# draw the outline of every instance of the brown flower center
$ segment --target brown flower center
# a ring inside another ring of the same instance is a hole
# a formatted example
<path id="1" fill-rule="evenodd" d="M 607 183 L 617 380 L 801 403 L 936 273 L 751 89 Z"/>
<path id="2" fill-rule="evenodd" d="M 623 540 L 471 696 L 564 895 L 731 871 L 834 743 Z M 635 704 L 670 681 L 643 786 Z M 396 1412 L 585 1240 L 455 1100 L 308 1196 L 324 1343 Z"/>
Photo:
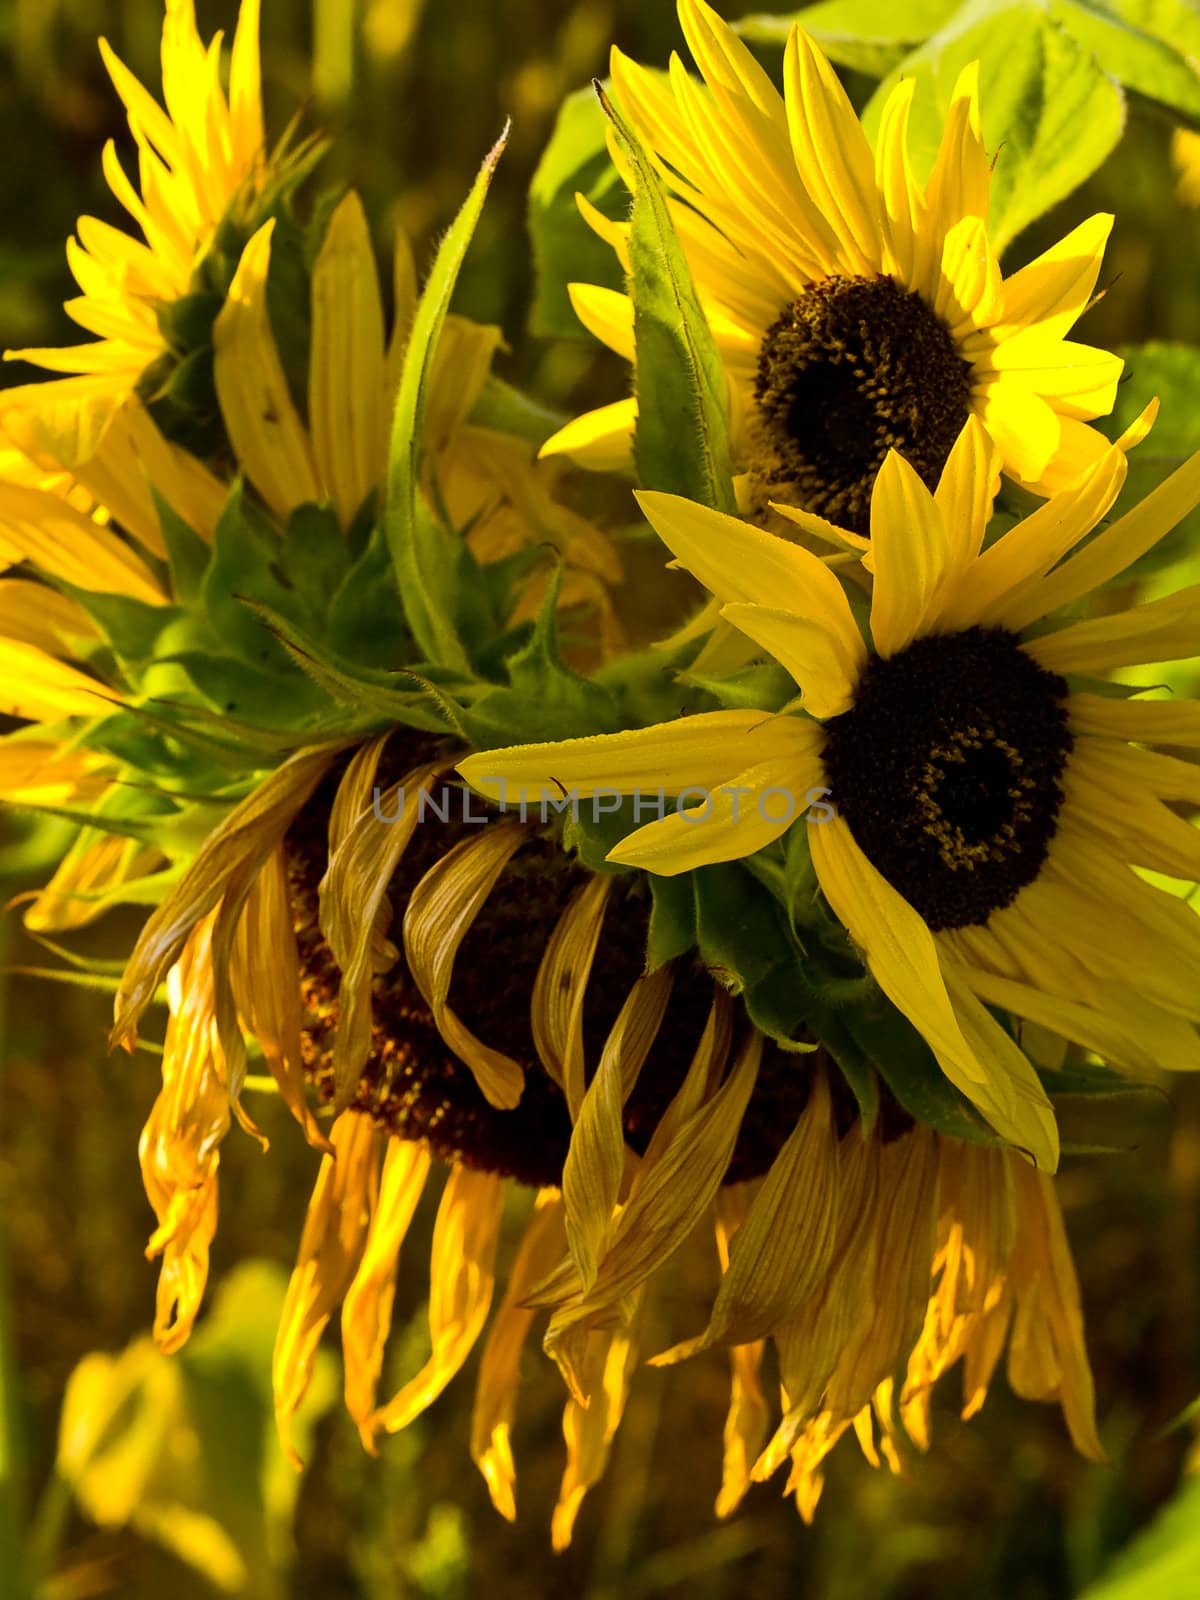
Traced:
<path id="1" fill-rule="evenodd" d="M 970 411 L 971 365 L 960 356 L 949 330 L 919 293 L 904 289 L 890 277 L 852 278 L 833 276 L 806 289 L 767 330 L 760 349 L 755 391 L 767 462 L 762 472 L 768 491 L 862 535 L 868 535 L 871 491 L 889 449 L 897 449 L 932 490 Z"/>

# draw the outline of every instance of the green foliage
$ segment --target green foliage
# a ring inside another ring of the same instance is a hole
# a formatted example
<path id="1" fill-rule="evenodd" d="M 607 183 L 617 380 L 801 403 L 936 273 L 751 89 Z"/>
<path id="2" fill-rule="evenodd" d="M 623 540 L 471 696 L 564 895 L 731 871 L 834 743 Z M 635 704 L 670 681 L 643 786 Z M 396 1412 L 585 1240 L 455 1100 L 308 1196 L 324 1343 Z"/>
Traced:
<path id="1" fill-rule="evenodd" d="M 1126 116 L 1121 88 L 1103 71 L 1090 46 L 1081 42 L 1047 10 L 1018 0 L 1007 5 L 993 0 L 969 0 L 947 26 L 910 55 L 882 82 L 864 113 L 864 125 L 874 134 L 885 100 L 902 76 L 917 80 L 910 124 L 910 148 L 917 173 L 929 172 L 942 132 L 946 112 L 959 72 L 977 59 L 980 63 L 980 101 L 984 141 L 998 155 L 992 177 L 989 232 L 996 251 L 1002 251 L 1024 227 L 1072 191 L 1102 164 L 1121 136 Z"/>
<path id="2" fill-rule="evenodd" d="M 1135 95 L 1193 127 L 1200 116 L 1200 78 L 1193 63 L 1200 48 L 1200 15 L 1188 0 L 900 0 L 884 6 L 877 0 L 825 0 L 809 9 L 783 16 L 757 14 L 744 18 L 735 26 L 752 43 L 782 47 L 793 24 L 798 21 L 834 61 L 872 76 L 909 75 L 915 61 L 932 57 L 980 24 L 1014 11 L 1023 13 L 1023 25 L 1036 31 L 1048 22 L 1064 30 L 1084 51 L 1092 53 L 1099 68 Z M 984 36 L 978 53 L 987 65 L 986 49 L 995 49 L 989 36 Z"/>
<path id="3" fill-rule="evenodd" d="M 1078 1600 L 1167 1600 L 1190 1600 L 1200 1589 L 1200 1477 L 1186 1476 L 1175 1495 L 1151 1525 L 1120 1551 L 1103 1576 L 1084 1591 Z"/>
<path id="4" fill-rule="evenodd" d="M 486 157 L 465 203 L 442 241 L 414 317 L 393 415 L 384 522 L 402 603 L 414 639 L 428 661 L 466 672 L 467 655 L 455 629 L 457 544 L 435 520 L 420 491 L 419 472 L 423 426 L 431 364 L 462 263 L 481 214 L 487 191 L 507 138 L 507 129 Z"/>
<path id="5" fill-rule="evenodd" d="M 582 338 L 587 337 L 571 306 L 565 287 L 571 280 L 600 284 L 616 289 L 622 287 L 620 268 L 611 248 L 595 234 L 580 215 L 575 196 L 581 194 L 605 215 L 616 219 L 627 211 L 627 198 L 607 152 L 605 118 L 593 90 L 583 87 L 563 100 L 551 138 L 544 149 L 530 185 L 528 201 L 528 229 L 532 248 L 535 291 L 530 313 L 530 330 L 538 337 Z"/>
<path id="6" fill-rule="evenodd" d="M 633 174 L 634 196 L 629 243 L 637 373 L 638 413 L 634 444 L 635 462 L 642 487 L 673 492 L 730 513 L 737 510 L 732 486 L 727 394 L 724 371 L 692 282 L 691 273 L 674 229 L 663 184 L 642 149 L 601 88 L 596 89 Z"/>

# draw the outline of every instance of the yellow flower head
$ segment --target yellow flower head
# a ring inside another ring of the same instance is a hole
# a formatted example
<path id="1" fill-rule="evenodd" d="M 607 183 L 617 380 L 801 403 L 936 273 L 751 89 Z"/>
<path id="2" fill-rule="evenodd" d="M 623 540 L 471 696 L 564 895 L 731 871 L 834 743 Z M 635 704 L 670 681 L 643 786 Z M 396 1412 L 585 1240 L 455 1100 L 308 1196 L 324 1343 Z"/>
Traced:
<path id="1" fill-rule="evenodd" d="M 1087 422 L 1111 410 L 1122 365 L 1118 358 L 1064 338 L 1092 296 L 1112 217 L 1097 215 L 1022 270 L 1003 278 L 988 237 L 989 159 L 980 135 L 976 68 L 966 69 L 957 85 L 931 175 L 922 184 L 908 163 L 907 126 L 914 82 L 900 82 L 883 108 L 875 155 L 830 64 L 798 25 L 791 30 L 785 55 L 783 99 L 742 42 L 703 0 L 679 0 L 680 21 L 704 82 L 699 84 L 674 57 L 667 82 L 614 51 L 611 77 L 620 104 L 675 196 L 672 214 L 728 378 L 735 463 L 742 505 L 759 512 L 768 498 L 787 501 L 865 535 L 872 483 L 890 448 L 901 452 L 931 490 L 968 415 L 982 419 L 1005 472 L 1038 494 L 1050 494 L 1096 462 L 1106 443 Z M 631 399 L 578 418 L 546 445 L 586 464 L 610 466 L 626 458 L 637 403 Z M 627 359 L 634 359 L 632 305 L 625 295 L 579 283 L 570 288 L 577 315 L 594 334 Z M 625 259 L 627 230 L 596 215 L 594 224 Z"/>
<path id="2" fill-rule="evenodd" d="M 99 50 L 123 104 L 138 151 L 138 184 L 129 180 L 111 140 L 105 147 L 102 164 L 110 189 L 142 234 L 141 240 L 91 216 L 78 219 L 77 236 L 68 242 L 68 261 L 82 294 L 64 307 L 73 320 L 96 337 L 94 342 L 74 347 L 9 351 L 7 355 L 62 373 L 82 375 L 71 391 L 119 404 L 166 347 L 157 311 L 188 294 L 195 269 L 233 203 L 264 171 L 264 147 L 258 36 L 260 0 L 243 0 L 233 44 L 227 97 L 220 80 L 222 36 L 218 33 L 206 48 L 198 35 L 193 0 L 167 0 L 162 39 L 163 108 L 101 39 Z"/>
<path id="3" fill-rule="evenodd" d="M 1170 808 L 1176 801 L 1200 806 L 1197 766 L 1147 747 L 1200 744 L 1200 706 L 1113 698 L 1070 685 L 1064 674 L 1100 675 L 1112 668 L 1180 658 L 1194 649 L 1200 609 L 1197 587 L 1098 619 L 1047 626 L 1047 618 L 1122 572 L 1200 501 L 1200 455 L 1072 555 L 1112 505 L 1126 473 L 1124 439 L 1081 478 L 984 550 L 983 539 L 997 480 L 998 454 L 981 422 L 969 421 L 933 493 L 901 455 L 889 453 L 871 499 L 871 649 L 831 568 L 807 550 L 750 524 L 669 495 L 642 494 L 643 510 L 676 558 L 718 598 L 722 616 L 795 678 L 801 712 L 716 711 L 637 731 L 476 755 L 458 769 L 480 791 L 515 803 L 554 783 L 576 793 L 698 790 L 702 798 L 640 828 L 614 848 L 609 859 L 667 875 L 752 854 L 796 825 L 805 827 L 818 884 L 884 992 L 924 1035 L 944 1072 L 1003 1136 L 1053 1171 L 1059 1148 L 1052 1108 L 1027 1057 L 987 1008 L 1000 1007 L 1134 1070 L 1200 1067 L 1196 984 L 1200 925 L 1188 904 L 1143 879 L 1139 867 L 1190 880 L 1200 877 L 1200 835 Z"/>

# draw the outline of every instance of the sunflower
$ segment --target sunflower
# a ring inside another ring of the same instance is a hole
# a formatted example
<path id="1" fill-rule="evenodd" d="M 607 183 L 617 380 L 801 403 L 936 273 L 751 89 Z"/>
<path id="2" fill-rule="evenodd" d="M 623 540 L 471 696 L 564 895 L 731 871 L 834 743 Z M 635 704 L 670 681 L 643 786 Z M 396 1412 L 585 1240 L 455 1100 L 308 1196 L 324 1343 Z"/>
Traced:
<path id="1" fill-rule="evenodd" d="M 114 1037 L 130 1043 L 142 1012 L 165 977 L 169 1011 L 161 1090 L 140 1144 L 145 1183 L 159 1220 L 147 1252 L 162 1257 L 155 1336 L 166 1350 L 186 1340 L 203 1294 L 216 1219 L 219 1148 L 234 1116 L 255 1131 L 241 1106 L 246 1032 L 257 1039 L 280 1090 L 322 1157 L 278 1331 L 274 1367 L 277 1418 L 285 1448 L 321 1336 L 340 1305 L 346 1403 L 368 1449 L 420 1416 L 458 1373 L 484 1330 L 499 1281 L 503 1214 L 516 1213 L 522 1234 L 479 1361 L 470 1449 L 500 1513 L 515 1517 L 514 1425 L 521 1353 L 539 1308 L 553 1308 L 544 1340 L 567 1380 L 567 1464 L 551 1526 L 556 1548 L 568 1544 L 581 1501 L 603 1471 L 639 1354 L 645 1297 L 660 1267 L 699 1229 L 714 1228 L 722 1273 L 707 1329 L 656 1358 L 669 1364 L 717 1345 L 728 1348 L 732 1383 L 717 1511 L 731 1513 L 752 1481 L 791 1461 L 788 1489 L 811 1516 L 827 1451 L 852 1427 L 871 1461 L 898 1465 L 906 1436 L 927 1447 L 929 1391 L 962 1360 L 967 1416 L 978 1410 L 1007 1340 L 1012 1385 L 1030 1398 L 1061 1400 L 1078 1448 L 1100 1458 L 1077 1287 L 1052 1186 L 1013 1154 L 940 1138 L 892 1106 L 868 1128 L 815 1040 L 800 1055 L 767 1043 L 705 972 L 679 961 L 644 971 L 647 900 L 641 878 L 584 872 L 537 821 L 472 810 L 469 795 L 444 781 L 456 752 L 399 728 L 355 748 L 299 750 L 227 816 L 143 932 L 118 996 Z M 429 1268 L 430 1358 L 389 1400 L 378 1394 L 401 1248 L 422 1194 L 443 1173 Z M 759 1375 L 767 1336 L 777 1343 L 786 1404 L 773 1434 Z M 504 983 L 489 967 L 503 951 Z"/>
<path id="2" fill-rule="evenodd" d="M 872 485 L 889 449 L 900 451 L 931 490 L 968 415 L 982 419 L 1007 474 L 1043 497 L 1064 486 L 1099 459 L 1106 442 L 1088 422 L 1111 411 L 1122 361 L 1064 337 L 1092 297 L 1112 217 L 1095 216 L 1008 279 L 1002 277 L 987 233 L 990 162 L 981 140 L 975 66 L 964 71 L 955 89 L 933 170 L 923 186 L 909 164 L 906 133 L 915 80 L 899 82 L 881 113 L 877 156 L 826 58 L 798 25 L 789 34 L 784 63 L 784 100 L 741 41 L 703 0 L 678 0 L 680 22 L 704 81 L 702 88 L 673 57 L 668 81 L 613 51 L 612 78 L 616 98 L 674 194 L 672 214 L 728 380 L 734 461 L 742 509 L 762 514 L 768 500 L 784 500 L 866 535 Z M 627 460 L 637 405 L 633 398 L 577 418 L 545 445 L 585 464 L 610 467 Z M 632 304 L 627 296 L 594 285 L 571 285 L 575 310 L 589 331 L 627 359 L 634 360 Z M 627 263 L 627 228 L 586 210 L 587 216 Z"/>
<path id="3" fill-rule="evenodd" d="M 112 140 L 105 145 L 102 168 L 111 191 L 143 236 L 140 240 L 94 217 L 81 217 L 67 248 L 69 265 L 82 293 L 64 307 L 71 318 L 96 339 L 73 347 L 11 350 L 5 359 L 19 359 L 69 376 L 49 385 L 30 386 L 6 397 L 9 409 L 19 400 L 50 420 L 66 404 L 75 417 L 71 467 L 89 459 L 115 409 L 134 392 L 145 372 L 169 352 L 162 316 L 192 291 L 194 275 L 227 215 L 238 205 L 250 210 L 268 169 L 264 140 L 258 35 L 260 0 L 243 0 L 232 46 L 228 95 L 220 83 L 222 34 L 205 46 L 197 30 L 193 0 L 167 0 L 162 36 L 163 109 L 101 38 L 100 50 L 110 78 L 125 107 L 138 154 L 139 181 L 135 186 L 123 168 Z"/>
<path id="4" fill-rule="evenodd" d="M 613 849 L 608 859 L 664 875 L 749 856 L 784 835 L 802 815 L 817 883 L 885 995 L 922 1032 L 945 1074 L 1003 1136 L 1052 1171 L 1059 1151 L 1052 1108 L 1029 1061 L 989 1008 L 1002 1008 L 1131 1070 L 1198 1068 L 1200 926 L 1190 905 L 1143 877 L 1144 867 L 1188 881 L 1200 877 L 1200 836 L 1171 806 L 1200 804 L 1198 767 L 1153 745 L 1190 749 L 1200 741 L 1198 706 L 1115 697 L 1093 678 L 1111 669 L 1178 658 L 1194 648 L 1200 591 L 1195 588 L 1091 620 L 1046 620 L 1122 572 L 1200 501 L 1200 455 L 1191 459 L 1143 501 L 1076 550 L 1112 505 L 1125 475 L 1125 438 L 1070 487 L 982 549 L 998 474 L 998 452 L 979 420 L 968 421 L 932 494 L 901 455 L 889 453 L 871 499 L 870 651 L 843 586 L 818 556 L 754 525 L 661 493 L 640 496 L 646 515 L 675 557 L 721 601 L 721 615 L 790 673 L 800 690 L 798 708 L 714 711 L 643 730 L 475 755 L 458 769 L 484 795 L 525 800 L 553 783 L 574 794 L 660 790 L 701 799 L 644 825 Z M 828 533 L 819 518 L 781 507 L 804 530 Z"/>

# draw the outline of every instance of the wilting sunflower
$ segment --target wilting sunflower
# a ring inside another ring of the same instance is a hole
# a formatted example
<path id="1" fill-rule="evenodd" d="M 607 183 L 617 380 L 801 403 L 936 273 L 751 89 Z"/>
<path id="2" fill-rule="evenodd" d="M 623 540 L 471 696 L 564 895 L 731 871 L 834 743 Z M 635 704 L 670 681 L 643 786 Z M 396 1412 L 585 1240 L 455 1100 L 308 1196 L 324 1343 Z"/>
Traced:
<path id="1" fill-rule="evenodd" d="M 751 1483 L 791 1460 L 788 1488 L 807 1517 L 820 1494 L 823 1457 L 852 1426 L 870 1460 L 898 1466 L 905 1436 L 926 1447 L 931 1386 L 962 1360 L 966 1416 L 978 1410 L 1007 1341 L 1010 1381 L 1023 1396 L 1061 1400 L 1077 1447 L 1099 1458 L 1078 1292 L 1051 1183 L 1015 1155 L 938 1137 L 889 1104 L 869 1128 L 815 1040 L 799 1054 L 768 1044 L 706 973 L 681 961 L 643 970 L 648 900 L 641 875 L 589 874 L 559 847 L 542 822 L 472 809 L 466 792 L 442 781 L 457 752 L 403 728 L 348 751 L 324 746 L 296 753 L 227 817 L 143 932 L 118 998 L 115 1036 L 127 1040 L 164 976 L 170 1011 L 161 1092 L 141 1140 L 142 1171 L 160 1222 L 149 1251 L 162 1257 L 156 1337 L 169 1350 L 186 1339 L 203 1293 L 216 1215 L 220 1143 L 239 1108 L 249 1032 L 311 1141 L 325 1148 L 275 1346 L 275 1405 L 285 1447 L 324 1330 L 340 1304 L 346 1402 L 368 1448 L 421 1415 L 459 1371 L 485 1327 L 497 1283 L 503 1213 L 519 1209 L 525 1228 L 479 1362 L 470 1449 L 500 1512 L 515 1516 L 513 1443 L 521 1352 L 539 1307 L 553 1307 L 545 1341 L 572 1389 L 563 1421 L 568 1461 L 552 1523 L 555 1546 L 568 1543 L 581 1500 L 603 1471 L 638 1356 L 643 1301 L 658 1269 L 699 1228 L 715 1226 L 722 1275 L 707 1329 L 659 1357 L 669 1363 L 713 1346 L 728 1347 L 733 1377 L 717 1512 L 728 1515 Z M 444 1168 L 429 1270 L 430 1359 L 388 1401 L 378 1394 L 402 1244 L 421 1195 Z M 759 1378 L 766 1337 L 775 1339 L 786 1400 L 775 1432 Z M 327 1141 L 305 1091 L 336 1113 Z"/>
<path id="2" fill-rule="evenodd" d="M 1003 1136 L 1053 1171 L 1059 1148 L 1052 1108 L 1028 1059 L 988 1007 L 999 1007 L 1133 1070 L 1198 1068 L 1200 924 L 1191 906 L 1142 877 L 1139 867 L 1191 881 L 1200 876 L 1200 835 L 1171 806 L 1200 806 L 1200 768 L 1151 746 L 1194 747 L 1200 740 L 1200 709 L 1193 702 L 1151 703 L 1112 695 L 1097 678 L 1111 669 L 1178 658 L 1194 649 L 1200 593 L 1196 588 L 1092 620 L 1046 620 L 1122 572 L 1200 501 L 1200 456 L 1072 555 L 1111 506 L 1125 475 L 1124 439 L 1079 480 L 983 550 L 999 461 L 984 427 L 972 418 L 957 442 L 933 494 L 901 455 L 889 453 L 871 499 L 871 651 L 842 585 L 819 557 L 770 532 L 670 495 L 641 495 L 646 515 L 676 558 L 722 602 L 721 615 L 785 668 L 799 687 L 799 709 L 712 712 L 643 730 L 473 756 L 459 769 L 480 792 L 514 801 L 560 785 L 574 793 L 699 792 L 701 801 L 644 825 L 612 850 L 610 859 L 663 875 L 748 856 L 781 837 L 803 814 L 816 882 L 885 994 L 923 1034 L 944 1072 Z M 820 533 L 820 520 L 789 510 L 795 523 Z"/>
<path id="3" fill-rule="evenodd" d="M 100 50 L 112 82 L 124 105 L 138 153 L 138 183 L 127 176 L 112 140 L 103 149 L 103 172 L 114 195 L 143 236 L 140 240 L 94 217 L 81 217 L 66 253 L 82 295 L 66 304 L 67 314 L 96 340 L 72 347 L 12 350 L 5 355 L 72 376 L 47 384 L 30 386 L 5 396 L 6 409 L 28 408 L 57 442 L 63 466 L 74 467 L 90 458 L 113 414 L 170 348 L 162 318 L 195 288 L 195 274 L 223 222 L 239 207 L 248 221 L 270 168 L 264 143 L 258 35 L 260 0 L 243 0 L 233 41 L 228 96 L 220 83 L 222 34 L 205 46 L 197 30 L 193 0 L 167 0 L 162 37 L 163 108 L 101 39 Z"/>
<path id="4" fill-rule="evenodd" d="M 981 139 L 975 67 L 965 70 L 955 90 L 932 173 L 922 186 L 908 162 L 907 127 L 915 80 L 898 83 L 881 115 L 875 156 L 831 65 L 798 25 L 789 34 L 784 63 L 784 99 L 736 35 L 703 0 L 679 0 L 679 18 L 704 82 L 699 85 L 675 56 L 667 82 L 613 50 L 614 95 L 675 196 L 671 213 L 727 376 L 740 504 L 757 513 L 772 499 L 795 504 L 865 535 L 872 487 L 889 449 L 897 449 L 932 490 L 968 415 L 983 420 L 1006 473 L 1042 496 L 1067 484 L 1102 455 L 1106 443 L 1088 421 L 1111 411 L 1121 359 L 1064 337 L 1091 300 L 1112 218 L 1096 215 L 1024 269 L 1002 278 L 988 235 L 989 158 Z M 545 445 L 588 465 L 613 466 L 627 459 L 637 403 L 631 398 L 578 418 Z M 628 360 L 634 360 L 632 301 L 608 288 L 572 284 L 574 309 L 591 332 Z M 627 228 L 587 211 L 595 227 L 627 262 Z"/>

